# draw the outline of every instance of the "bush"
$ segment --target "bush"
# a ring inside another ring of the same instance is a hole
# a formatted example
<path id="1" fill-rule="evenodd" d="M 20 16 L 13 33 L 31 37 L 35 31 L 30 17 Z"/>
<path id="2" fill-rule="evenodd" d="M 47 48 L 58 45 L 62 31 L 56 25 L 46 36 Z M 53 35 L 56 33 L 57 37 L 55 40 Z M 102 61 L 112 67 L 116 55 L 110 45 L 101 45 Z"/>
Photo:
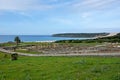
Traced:
<path id="1" fill-rule="evenodd" d="M 12 55 L 11 53 L 11 60 L 17 60 L 18 58 L 18 54 L 17 53 L 13 53 Z"/>

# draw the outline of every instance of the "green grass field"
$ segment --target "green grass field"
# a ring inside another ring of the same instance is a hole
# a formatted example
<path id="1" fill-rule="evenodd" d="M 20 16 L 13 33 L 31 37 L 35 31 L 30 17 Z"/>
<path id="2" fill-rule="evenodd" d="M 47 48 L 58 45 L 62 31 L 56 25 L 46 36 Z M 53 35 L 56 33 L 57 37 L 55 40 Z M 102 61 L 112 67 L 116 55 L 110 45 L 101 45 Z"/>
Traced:
<path id="1" fill-rule="evenodd" d="M 20 42 L 18 46 L 22 46 L 33 45 L 45 45 L 56 44 L 56 43 L 50 43 L 42 42 L 43 43 L 39 42 L 22 42 L 21 44 Z M 92 46 L 101 45 L 105 43 L 70 43 L 68 44 L 72 45 L 77 46 L 83 46 L 81 47 L 86 46 Z M 1 44 L 0 45 L 0 46 L 5 47 L 16 46 L 16 44 L 14 43 L 3 43 Z M 57 43 L 57 44 L 65 44 L 63 45 L 67 44 L 69 43 L 67 43 Z"/>
<path id="2" fill-rule="evenodd" d="M 120 58 L 118 57 L 31 57 L 19 56 L 18 60 L 14 61 L 11 61 L 10 59 L 10 55 L 6 55 L 2 53 L 0 53 L 0 80 L 120 80 Z"/>
<path id="3" fill-rule="evenodd" d="M 14 52 L 17 52 L 23 53 L 34 54 L 44 54 L 42 52 L 32 51 L 25 50 L 19 49 Z"/>

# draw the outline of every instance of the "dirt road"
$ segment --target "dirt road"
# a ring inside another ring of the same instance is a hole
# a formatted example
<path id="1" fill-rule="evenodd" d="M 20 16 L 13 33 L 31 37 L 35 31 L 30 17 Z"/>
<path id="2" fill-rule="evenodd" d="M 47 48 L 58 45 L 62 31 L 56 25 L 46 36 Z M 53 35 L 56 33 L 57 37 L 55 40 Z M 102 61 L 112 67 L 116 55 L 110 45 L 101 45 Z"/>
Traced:
<path id="1" fill-rule="evenodd" d="M 120 58 L 120 53 L 86 53 L 76 54 L 78 53 L 74 54 L 76 53 L 64 54 L 51 54 L 53 53 L 49 54 L 34 54 L 22 53 L 18 53 L 17 51 L 18 56 L 19 55 L 24 56 L 119 56 Z M 10 54 L 15 53 L 16 53 L 16 52 L 11 52 L 11 51 L 0 48 L 0 51 L 3 52 Z"/>

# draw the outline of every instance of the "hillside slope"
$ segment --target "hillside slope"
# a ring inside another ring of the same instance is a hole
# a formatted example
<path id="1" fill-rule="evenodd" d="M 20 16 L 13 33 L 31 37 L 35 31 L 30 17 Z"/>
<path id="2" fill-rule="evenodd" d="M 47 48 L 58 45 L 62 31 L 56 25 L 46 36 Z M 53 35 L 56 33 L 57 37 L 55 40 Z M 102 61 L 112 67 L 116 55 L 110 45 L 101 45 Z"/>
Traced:
<path id="1" fill-rule="evenodd" d="M 84 38 L 88 37 L 86 38 L 91 37 L 104 36 L 106 36 L 110 34 L 111 33 L 62 33 L 60 34 L 54 34 L 51 36 L 56 37 L 73 37 Z"/>

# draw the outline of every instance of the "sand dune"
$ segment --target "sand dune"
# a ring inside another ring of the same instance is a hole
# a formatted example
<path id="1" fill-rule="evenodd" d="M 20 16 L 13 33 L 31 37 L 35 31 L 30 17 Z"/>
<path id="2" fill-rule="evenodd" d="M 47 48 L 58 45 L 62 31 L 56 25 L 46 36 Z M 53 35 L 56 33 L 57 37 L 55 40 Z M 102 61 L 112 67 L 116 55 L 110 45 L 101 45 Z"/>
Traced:
<path id="1" fill-rule="evenodd" d="M 110 35 L 102 36 L 98 36 L 94 37 L 94 39 L 99 38 L 107 37 L 114 36 L 118 34 L 119 33 L 116 32 L 112 33 L 108 34 Z"/>
<path id="2" fill-rule="evenodd" d="M 110 34 L 105 37 L 114 36 L 118 34 L 119 33 L 110 33 Z"/>

